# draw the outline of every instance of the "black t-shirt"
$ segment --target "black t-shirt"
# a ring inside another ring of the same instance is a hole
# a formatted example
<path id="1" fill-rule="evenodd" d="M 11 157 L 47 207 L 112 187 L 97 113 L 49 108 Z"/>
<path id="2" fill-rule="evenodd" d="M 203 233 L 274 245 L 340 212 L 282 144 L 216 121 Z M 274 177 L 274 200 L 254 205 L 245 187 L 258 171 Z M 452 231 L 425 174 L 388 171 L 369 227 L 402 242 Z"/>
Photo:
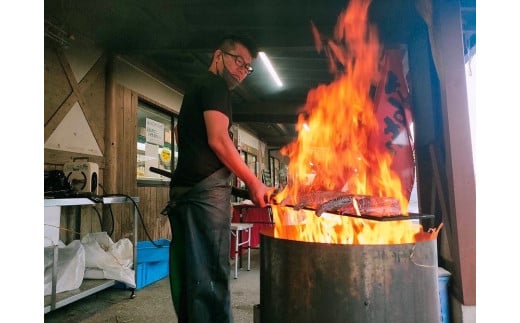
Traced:
<path id="1" fill-rule="evenodd" d="M 208 71 L 194 82 L 185 94 L 180 111 L 177 128 L 178 134 L 178 162 L 175 170 L 172 175 L 171 186 L 191 186 L 208 176 L 220 168 L 224 166 L 211 149 L 208 144 L 207 133 L 202 112 L 209 110 L 216 110 L 221 112 L 228 116 L 229 120 L 227 127 L 230 128 L 232 123 L 232 110 L 230 97 L 230 93 L 224 80 L 219 76 Z"/>

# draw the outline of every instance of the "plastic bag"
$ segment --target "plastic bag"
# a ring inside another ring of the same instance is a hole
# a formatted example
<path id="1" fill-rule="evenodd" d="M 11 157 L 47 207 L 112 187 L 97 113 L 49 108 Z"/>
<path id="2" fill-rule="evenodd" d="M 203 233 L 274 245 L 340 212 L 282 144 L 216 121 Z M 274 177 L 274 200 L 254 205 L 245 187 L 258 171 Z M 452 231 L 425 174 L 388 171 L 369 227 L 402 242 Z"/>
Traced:
<path id="1" fill-rule="evenodd" d="M 125 238 L 121 239 L 115 243 L 111 239 L 105 231 L 100 233 L 91 233 L 82 238 L 81 241 L 85 250 L 85 267 L 84 278 L 89 279 L 113 279 L 125 283 L 131 288 L 135 288 L 135 272 L 131 268 L 133 264 L 133 244 L 129 239 Z"/>
<path id="2" fill-rule="evenodd" d="M 75 240 L 66 246 L 60 240 L 58 243 L 58 261 L 56 266 L 57 270 L 56 293 L 73 290 L 79 288 L 84 278 L 85 266 L 85 251 L 83 246 L 79 240 Z M 49 246 L 44 248 L 44 295 L 50 295 L 52 292 L 52 272 L 54 257 L 54 246 Z"/>

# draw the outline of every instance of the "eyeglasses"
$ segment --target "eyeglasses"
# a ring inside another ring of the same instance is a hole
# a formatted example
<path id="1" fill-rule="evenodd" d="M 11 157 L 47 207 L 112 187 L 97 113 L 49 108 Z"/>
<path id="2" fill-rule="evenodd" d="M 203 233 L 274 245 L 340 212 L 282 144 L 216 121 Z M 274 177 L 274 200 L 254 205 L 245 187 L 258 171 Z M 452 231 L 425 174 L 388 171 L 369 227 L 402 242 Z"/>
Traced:
<path id="1" fill-rule="evenodd" d="M 243 68 L 245 69 L 247 74 L 249 75 L 254 71 L 253 67 L 249 64 L 247 64 L 245 63 L 243 58 L 239 55 L 236 55 L 225 51 L 221 49 L 222 52 L 234 58 L 235 62 L 235 63 L 239 68 Z"/>

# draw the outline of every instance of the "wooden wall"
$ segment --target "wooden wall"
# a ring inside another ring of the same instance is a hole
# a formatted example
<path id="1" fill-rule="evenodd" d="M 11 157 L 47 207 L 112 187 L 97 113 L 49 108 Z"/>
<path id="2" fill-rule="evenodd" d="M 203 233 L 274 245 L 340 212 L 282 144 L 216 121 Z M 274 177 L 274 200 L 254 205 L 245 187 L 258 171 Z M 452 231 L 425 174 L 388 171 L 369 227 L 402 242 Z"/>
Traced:
<path id="1" fill-rule="evenodd" d="M 137 132 L 137 103 L 139 98 L 145 98 L 154 103 L 154 98 L 124 86 L 117 77 L 114 67 L 117 57 L 111 56 L 99 51 L 97 58 L 83 59 L 87 71 L 83 77 L 77 77 L 77 62 L 83 58 L 72 56 L 82 49 L 63 48 L 49 40 L 45 39 L 44 66 L 44 123 L 45 143 L 49 139 L 75 105 L 79 105 L 102 155 L 98 156 L 82 152 L 44 148 L 44 170 L 62 170 L 64 164 L 80 157 L 99 164 L 99 195 L 117 194 L 140 198 L 138 205 L 140 212 L 137 240 L 171 239 L 168 218 L 160 214 L 168 200 L 168 186 L 138 187 L 136 178 Z M 111 233 L 113 242 L 126 237 L 133 241 L 134 223 L 134 206 L 130 204 L 114 204 L 101 206 L 63 207 L 60 222 L 60 240 L 66 243 L 79 238 L 90 232 L 105 231 Z M 173 111 L 177 107 L 167 107 Z"/>
<path id="2" fill-rule="evenodd" d="M 106 57 L 101 54 L 88 71 L 80 80 L 76 78 L 68 59 L 63 49 L 54 45 L 53 43 L 45 42 L 44 53 L 44 141 L 48 139 L 57 128 L 75 104 L 79 104 L 86 118 L 96 142 L 102 152 L 104 148 L 104 105 L 105 69 Z M 66 243 L 79 238 L 81 234 L 88 232 L 96 232 L 101 230 L 101 224 L 99 220 L 98 212 L 102 213 L 101 207 L 84 206 L 78 209 L 71 207 L 64 207 L 60 221 L 60 240 Z M 102 181 L 105 161 L 103 157 L 76 152 L 64 151 L 44 148 L 44 170 L 50 170 L 63 169 L 64 164 L 71 161 L 75 158 L 86 158 L 99 165 L 100 184 Z M 82 216 L 77 215 L 79 210 Z"/>
<path id="3" fill-rule="evenodd" d="M 138 240 L 147 240 L 148 238 L 146 231 L 152 236 L 163 238 L 171 239 L 171 232 L 168 217 L 161 214 L 160 213 L 166 205 L 169 199 L 169 187 L 139 187 L 137 195 L 141 198 L 140 206 L 141 212 L 146 215 L 144 218 L 144 222 L 146 230 L 143 227 L 142 223 L 139 223 L 138 230 Z"/>
<path id="4" fill-rule="evenodd" d="M 139 204 L 138 241 L 151 239 L 155 240 L 163 238 L 171 239 L 171 233 L 167 217 L 160 214 L 168 201 L 169 188 L 165 186 L 150 186 L 138 187 L 136 178 L 137 160 L 137 105 L 140 95 L 114 82 L 113 87 L 114 98 L 106 101 L 111 102 L 107 107 L 107 111 L 111 110 L 117 122 L 110 122 L 116 129 L 107 129 L 107 133 L 112 132 L 110 146 L 116 149 L 106 170 L 110 175 L 106 177 L 110 182 L 109 186 L 113 188 L 113 192 L 126 192 L 125 194 L 139 197 Z M 133 238 L 133 208 L 119 206 L 114 219 L 116 225 L 115 236 Z"/>

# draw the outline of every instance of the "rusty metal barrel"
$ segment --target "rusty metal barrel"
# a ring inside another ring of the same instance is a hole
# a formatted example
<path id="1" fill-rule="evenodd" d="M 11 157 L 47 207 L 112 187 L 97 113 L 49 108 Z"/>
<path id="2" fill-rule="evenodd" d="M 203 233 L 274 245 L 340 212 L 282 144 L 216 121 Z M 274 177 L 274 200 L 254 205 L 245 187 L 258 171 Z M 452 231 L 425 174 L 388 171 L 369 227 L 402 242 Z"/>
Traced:
<path id="1" fill-rule="evenodd" d="M 404 323 L 440 323 L 440 306 L 438 280 L 437 246 L 435 240 L 408 244 L 374 245 L 346 245 L 302 242 L 275 238 L 265 231 L 261 233 L 260 270 L 260 322 L 267 323 L 337 322 Z"/>

